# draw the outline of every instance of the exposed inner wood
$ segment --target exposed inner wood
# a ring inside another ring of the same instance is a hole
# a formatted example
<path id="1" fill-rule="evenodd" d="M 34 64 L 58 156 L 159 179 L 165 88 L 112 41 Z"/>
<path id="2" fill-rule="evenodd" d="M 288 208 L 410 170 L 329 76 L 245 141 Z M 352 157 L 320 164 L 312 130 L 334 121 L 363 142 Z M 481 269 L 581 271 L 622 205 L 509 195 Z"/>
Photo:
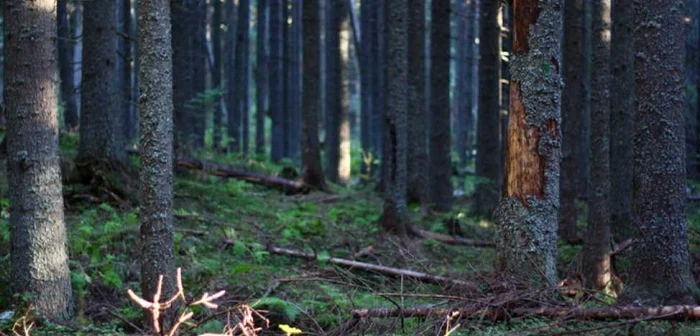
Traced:
<path id="1" fill-rule="evenodd" d="M 526 54 L 529 50 L 529 41 L 528 43 L 529 26 L 536 24 L 539 13 L 539 8 L 538 4 L 539 0 L 513 0 L 513 12 L 519 14 L 514 16 L 513 21 L 514 29 L 513 52 L 517 54 Z"/>

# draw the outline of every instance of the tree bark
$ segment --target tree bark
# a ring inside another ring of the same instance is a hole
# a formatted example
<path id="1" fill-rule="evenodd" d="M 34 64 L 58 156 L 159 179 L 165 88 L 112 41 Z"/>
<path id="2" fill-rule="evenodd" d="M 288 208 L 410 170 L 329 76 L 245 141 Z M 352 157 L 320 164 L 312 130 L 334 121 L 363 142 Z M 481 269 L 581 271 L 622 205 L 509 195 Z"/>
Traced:
<path id="1" fill-rule="evenodd" d="M 631 0 L 612 0 L 612 22 L 611 53 L 611 69 L 612 73 L 611 84 L 611 169 L 610 173 L 611 187 L 610 199 L 611 225 L 613 234 L 618 241 L 632 236 L 633 232 L 632 222 L 633 184 L 632 186 L 633 173 L 629 166 L 633 159 L 633 135 L 635 108 L 634 69 L 633 5 Z"/>
<path id="2" fill-rule="evenodd" d="M 499 6 L 498 1 L 481 1 L 481 14 L 479 39 L 480 43 L 479 91 L 479 108 L 477 126 L 477 145 L 476 174 L 479 180 L 476 192 L 475 205 L 474 210 L 479 214 L 490 217 L 498 202 L 501 173 L 500 114 L 499 108 L 500 76 L 500 30 L 498 22 L 498 16 Z"/>
<path id="3" fill-rule="evenodd" d="M 268 51 L 267 47 L 268 35 L 268 0 L 258 0 L 257 17 L 257 24 L 256 57 L 257 61 L 256 74 L 256 131 L 255 150 L 256 154 L 261 155 L 265 153 L 265 119 L 268 107 L 267 103 L 268 89 Z"/>
<path id="4" fill-rule="evenodd" d="M 684 32 L 686 37 L 685 78 L 685 84 L 686 88 L 694 88 L 698 86 L 698 59 L 700 56 L 697 49 L 699 38 L 698 31 L 700 15 L 698 12 L 699 5 L 698 0 L 684 0 Z M 698 149 L 698 115 L 696 114 L 698 98 L 692 98 L 692 95 L 686 95 L 684 112 L 686 135 L 686 168 L 689 179 L 697 179 L 700 174 L 698 167 L 700 157 Z"/>
<path id="5" fill-rule="evenodd" d="M 634 184 L 633 225 L 636 229 L 634 236 L 635 243 L 630 254 L 635 267 L 631 269 L 630 279 L 622 296 L 630 300 L 639 299 L 646 303 L 689 303 L 694 301 L 692 294 L 695 290 L 689 262 L 685 187 L 686 179 L 683 117 L 684 93 L 683 79 L 685 48 L 682 23 L 682 1 L 648 1 L 634 0 L 634 25 L 635 74 L 637 95 L 634 144 Z"/>
<path id="6" fill-rule="evenodd" d="M 428 132 L 426 126 L 428 122 L 428 113 L 426 103 L 426 10 L 426 3 L 422 0 L 411 0 L 407 3 L 409 8 L 408 41 L 408 68 L 412 69 L 408 75 L 408 96 L 410 108 L 408 112 L 408 149 L 408 171 L 407 202 L 420 202 L 422 207 L 427 207 L 430 201 L 428 183 L 429 166 L 428 161 Z"/>
<path id="7" fill-rule="evenodd" d="M 110 162 L 123 162 L 126 156 L 124 149 L 124 141 L 122 123 L 122 99 L 119 89 L 119 79 L 116 60 L 117 54 L 116 1 L 89 1 L 83 3 L 84 8 L 83 53 L 83 64 L 82 69 L 83 77 L 81 93 L 80 142 L 77 160 L 87 162 L 98 160 L 106 160 Z"/>
<path id="8" fill-rule="evenodd" d="M 163 275 L 162 297 L 171 297 L 175 291 L 175 277 L 173 243 L 173 139 L 172 60 L 170 7 L 167 2 L 156 0 L 140 0 L 138 9 L 139 25 L 138 29 L 140 52 L 140 93 L 139 102 L 141 139 L 139 147 L 141 151 L 140 185 L 141 219 L 141 285 L 143 297 L 152 298 L 155 293 L 159 276 Z M 175 315 L 166 313 L 161 315 L 161 323 L 166 331 L 174 321 L 170 320 Z"/>
<path id="9" fill-rule="evenodd" d="M 370 155 L 371 151 L 370 129 L 372 112 L 372 84 L 371 75 L 374 70 L 373 65 L 371 52 L 372 36 L 369 34 L 374 34 L 372 28 L 372 22 L 371 18 L 373 14 L 372 10 L 374 5 L 365 1 L 360 8 L 360 28 L 362 37 L 358 51 L 358 61 L 360 65 L 360 86 L 361 90 L 360 97 L 360 144 L 362 151 L 363 158 L 361 168 L 361 173 L 366 174 L 372 170 L 365 161 L 363 157 Z"/>
<path id="10" fill-rule="evenodd" d="M 64 124 L 67 129 L 74 129 L 78 124 L 78 109 L 73 80 L 73 63 L 73 45 L 70 31 L 68 7 L 67 4 L 68 0 L 59 0 L 57 3 L 57 21 L 58 51 L 61 97 L 64 104 Z"/>
<path id="11" fill-rule="evenodd" d="M 475 0 L 456 1 L 457 39 L 456 50 L 455 81 L 456 119 L 456 125 L 455 129 L 456 139 L 456 150 L 459 162 L 458 166 L 459 186 L 460 189 L 464 188 L 465 179 L 470 158 L 473 123 L 473 119 L 472 115 L 473 111 L 474 81 L 474 66 L 475 62 L 474 53 L 474 27 L 477 25 L 474 19 L 475 15 Z"/>
<path id="12" fill-rule="evenodd" d="M 302 113 L 302 178 L 305 184 L 321 190 L 326 190 L 325 180 L 321 164 L 320 145 L 318 134 L 318 115 L 321 101 L 320 92 L 320 84 L 321 70 L 319 66 L 321 58 L 320 5 L 318 0 L 304 0 L 302 9 L 303 17 L 302 21 L 303 29 L 303 93 L 302 102 L 303 106 Z"/>
<path id="13" fill-rule="evenodd" d="M 200 149 L 204 147 L 204 143 L 207 113 L 206 101 L 202 99 L 207 88 L 206 81 L 207 46 L 206 45 L 206 0 L 188 0 L 192 1 L 186 15 L 188 21 L 191 26 L 192 32 L 191 39 L 191 49 L 187 51 L 192 54 L 192 69 L 193 73 L 192 92 L 192 98 L 188 103 L 190 112 L 187 118 L 188 122 L 191 126 L 191 134 L 188 135 L 189 143 L 193 149 Z"/>
<path id="14" fill-rule="evenodd" d="M 235 89 L 235 99 L 234 104 L 231 108 L 232 112 L 232 117 L 236 119 L 235 125 L 229 122 L 229 135 L 233 141 L 233 147 L 229 147 L 230 151 L 237 152 L 241 151 L 247 154 L 249 147 L 249 129 L 248 92 L 249 58 L 248 54 L 249 44 L 250 6 L 249 0 L 239 0 L 238 5 L 238 14 L 236 34 L 237 38 L 234 57 L 236 82 L 232 83 Z"/>
<path id="15" fill-rule="evenodd" d="M 222 76 L 223 63 L 222 42 L 222 31 L 221 27 L 222 23 L 222 14 L 223 10 L 221 1 L 217 0 L 212 2 L 213 8 L 212 12 L 211 33 L 212 46 L 214 62 L 212 69 L 212 85 L 215 90 L 221 90 L 223 93 Z M 213 147 L 216 152 L 221 152 L 222 150 L 221 144 L 222 140 L 222 126 L 224 114 L 223 105 L 214 103 L 213 120 Z"/>
<path id="16" fill-rule="evenodd" d="M 284 132 L 285 126 L 284 116 L 283 91 L 284 87 L 283 74 L 283 31 L 282 8 L 283 0 L 270 0 L 269 20 L 270 36 L 270 57 L 269 61 L 270 71 L 270 90 L 269 94 L 270 104 L 270 113 L 272 121 L 271 136 L 271 157 L 273 162 L 278 162 L 285 156 L 285 142 L 286 136 Z M 304 85 L 306 88 L 306 80 Z M 308 54 L 305 51 L 304 55 Z"/>
<path id="17" fill-rule="evenodd" d="M 119 22 L 119 28 L 121 32 L 119 53 L 122 60 L 120 72 L 121 78 L 121 94 L 123 98 L 123 131 L 125 142 L 130 142 L 137 136 L 137 102 L 134 96 L 134 65 L 136 62 L 134 58 L 133 47 L 136 34 L 134 28 L 132 16 L 132 7 L 131 0 L 121 0 L 119 13 L 120 17 Z"/>
<path id="18" fill-rule="evenodd" d="M 188 137 L 191 132 L 191 125 L 187 118 L 189 110 L 188 103 L 193 97 L 193 71 L 192 66 L 193 62 L 192 51 L 193 47 L 191 43 L 192 34 L 191 29 L 191 18 L 188 18 L 188 2 L 193 0 L 171 0 L 170 4 L 172 12 L 171 22 L 172 30 L 172 48 L 173 54 L 172 61 L 173 67 L 172 76 L 174 115 L 175 139 L 175 146 L 176 152 L 187 152 L 189 147 L 188 142 Z"/>
<path id="19" fill-rule="evenodd" d="M 290 130 L 289 139 L 288 156 L 297 162 L 301 155 L 301 116 L 302 112 L 301 101 L 301 51 L 302 38 L 301 33 L 301 15 L 302 17 L 301 5 L 299 1 L 292 1 L 291 18 L 292 23 L 289 32 L 288 40 L 290 44 L 289 53 L 289 79 L 286 90 L 289 94 Z"/>
<path id="20" fill-rule="evenodd" d="M 598 0 L 593 3 L 593 20 L 592 79 L 591 86 L 592 90 L 591 109 L 592 126 L 591 131 L 591 166 L 590 195 L 588 211 L 588 225 L 584 249 L 584 274 L 586 287 L 602 290 L 611 285 L 611 276 L 610 241 L 611 237 L 609 204 L 610 200 L 610 114 L 611 105 L 610 94 L 611 78 L 610 71 L 611 29 L 611 0 Z"/>
<path id="21" fill-rule="evenodd" d="M 384 68 L 386 81 L 384 88 L 386 100 L 386 105 L 384 146 L 386 155 L 382 160 L 386 170 L 384 178 L 385 200 L 381 223 L 386 231 L 393 232 L 403 239 L 407 237 L 408 231 L 406 198 L 407 164 L 407 151 L 408 77 L 408 9 L 407 2 L 403 0 L 387 0 L 385 9 L 386 19 L 386 54 L 385 63 L 392 66 Z"/>
<path id="22" fill-rule="evenodd" d="M 583 12 L 583 0 L 567 0 L 565 4 L 563 64 L 563 76 L 565 84 L 562 94 L 562 131 L 563 137 L 560 188 L 559 236 L 566 242 L 575 242 L 579 240 L 577 225 L 577 213 L 576 201 L 578 193 L 578 182 L 580 178 L 578 168 L 578 154 L 580 145 L 581 121 L 582 116 L 581 109 L 583 100 L 582 87 L 582 44 L 584 23 Z"/>
<path id="23" fill-rule="evenodd" d="M 562 82 L 560 73 L 563 0 L 525 0 L 514 2 L 514 39 L 510 70 L 512 77 L 510 85 L 510 114 L 508 130 L 505 172 L 502 198 L 494 215 L 498 234 L 497 251 L 498 255 L 496 269 L 534 288 L 556 285 L 556 243 L 557 216 L 559 205 L 559 166 L 561 158 L 560 103 Z"/>
<path id="24" fill-rule="evenodd" d="M 39 316 L 55 321 L 67 321 L 73 314 L 73 305 L 64 218 L 58 139 L 58 98 L 55 78 L 57 17 L 55 1 L 49 0 L 34 1 L 11 0 L 3 2 L 5 57 L 4 61 L 6 84 L 4 95 L 6 106 L 7 131 L 6 140 L 8 157 L 7 164 L 9 199 L 10 203 L 11 281 L 13 293 L 29 295 L 29 300 Z"/>
<path id="25" fill-rule="evenodd" d="M 436 211 L 446 212 L 452 208 L 452 197 L 453 189 L 451 181 L 452 174 L 451 147 L 450 86 L 450 67 L 451 59 L 450 48 L 451 42 L 450 25 L 452 12 L 450 0 L 432 0 L 432 17 L 437 19 L 431 21 L 431 69 L 430 73 L 431 87 L 430 166 L 431 203 Z"/>

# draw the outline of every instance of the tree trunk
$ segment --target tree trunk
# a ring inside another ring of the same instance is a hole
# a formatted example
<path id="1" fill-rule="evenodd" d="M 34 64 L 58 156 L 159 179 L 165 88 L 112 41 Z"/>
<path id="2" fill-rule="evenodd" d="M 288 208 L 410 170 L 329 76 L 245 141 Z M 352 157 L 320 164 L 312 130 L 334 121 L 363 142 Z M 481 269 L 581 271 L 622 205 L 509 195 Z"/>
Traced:
<path id="1" fill-rule="evenodd" d="M 633 5 L 631 0 L 612 0 L 612 22 L 611 53 L 611 68 L 612 74 L 610 87 L 611 91 L 611 166 L 610 177 L 611 183 L 610 206 L 612 231 L 617 241 L 621 241 L 632 236 L 634 230 L 632 226 L 633 173 L 629 166 L 633 159 L 633 133 L 635 109 L 634 69 Z"/>
<path id="2" fill-rule="evenodd" d="M 74 3 L 74 10 L 71 15 L 70 19 L 71 35 L 73 41 L 74 41 L 72 54 L 73 58 L 72 76 L 73 80 L 73 86 L 75 90 L 75 100 L 77 104 L 79 115 L 81 108 L 80 104 L 81 100 L 82 73 L 83 47 L 83 17 L 82 13 L 83 9 L 83 5 L 79 0 Z M 76 116 L 78 122 L 75 124 L 79 125 L 80 116 Z"/>
<path id="3" fill-rule="evenodd" d="M 212 46 L 214 62 L 212 69 L 212 85 L 215 90 L 221 90 L 223 93 L 222 76 L 223 63 L 222 42 L 222 31 L 221 27 L 222 23 L 222 14 L 223 10 L 221 1 L 217 0 L 212 2 L 213 8 L 212 12 L 211 33 Z M 214 105 L 213 118 L 213 148 L 217 153 L 222 151 L 221 143 L 222 139 L 223 106 L 215 103 Z"/>
<path id="4" fill-rule="evenodd" d="M 579 198 L 588 199 L 589 195 L 590 165 L 590 159 L 591 155 L 590 151 L 591 113 L 591 75 L 592 35 L 592 1 L 584 1 L 582 17 L 583 25 L 581 42 L 582 46 L 581 71 L 582 80 L 581 83 L 581 104 L 577 107 L 580 112 L 580 128 L 578 144 L 577 163 L 578 170 L 577 187 Z"/>
<path id="5" fill-rule="evenodd" d="M 479 101 L 479 108 L 477 126 L 477 145 L 476 174 L 479 181 L 476 192 L 475 205 L 475 211 L 484 216 L 490 217 L 492 212 L 498 204 L 499 188 L 501 177 L 501 160 L 499 96 L 500 86 L 499 82 L 500 76 L 500 31 L 498 21 L 499 1 L 489 1 L 483 0 L 481 4 L 480 36 Z"/>
<path id="6" fill-rule="evenodd" d="M 75 89 L 72 76 L 73 76 L 72 65 L 73 59 L 72 50 L 73 52 L 70 30 L 67 0 L 59 0 L 57 3 L 57 18 L 58 50 L 61 98 L 64 104 L 64 124 L 67 129 L 74 129 L 78 124 L 78 109 L 75 93 Z"/>
<path id="7" fill-rule="evenodd" d="M 175 290 L 173 239 L 173 104 L 172 96 L 173 92 L 170 6 L 166 2 L 157 0 L 140 0 L 138 9 L 139 25 L 138 31 L 140 51 L 140 93 L 139 102 L 141 139 L 139 147 L 141 152 L 140 186 L 141 222 L 141 286 L 144 298 L 152 298 L 156 291 L 159 276 L 163 275 L 162 297 L 171 297 Z M 165 313 L 160 317 L 167 320 L 160 322 L 166 331 L 172 323 L 173 314 Z"/>
<path id="8" fill-rule="evenodd" d="M 634 0 L 634 27 L 635 72 L 637 95 L 634 144 L 634 191 L 633 220 L 635 245 L 630 254 L 634 266 L 631 270 L 630 279 L 623 296 L 630 300 L 641 299 L 646 303 L 692 303 L 695 286 L 690 271 L 687 230 L 685 185 L 686 181 L 683 112 L 684 87 L 683 82 L 685 43 L 682 32 L 682 1 L 648 1 Z"/>
<path id="9" fill-rule="evenodd" d="M 686 37 L 685 78 L 685 84 L 686 88 L 695 88 L 698 84 L 698 60 L 700 54 L 696 48 L 698 44 L 699 36 L 697 32 L 699 24 L 698 0 L 684 0 L 684 32 Z M 693 179 L 697 179 L 700 175 L 700 171 L 698 168 L 699 159 L 698 154 L 698 117 L 696 113 L 698 98 L 691 95 L 686 95 L 684 112 L 686 135 L 686 163 L 688 178 Z"/>
<path id="10" fill-rule="evenodd" d="M 187 118 L 191 126 L 191 134 L 188 136 L 189 142 L 193 148 L 200 149 L 204 147 L 204 142 L 206 123 L 206 114 L 207 110 L 206 103 L 202 98 L 206 90 L 206 65 L 207 61 L 206 30 L 206 0 L 188 0 L 192 1 L 190 9 L 187 13 L 187 22 L 190 22 L 192 33 L 192 42 L 190 52 L 192 56 L 193 85 L 192 90 L 192 99 L 187 103 L 190 107 L 190 112 Z"/>
<path id="11" fill-rule="evenodd" d="M 374 77 L 374 93 L 373 102 L 372 131 L 376 158 L 383 162 L 385 135 L 384 129 L 386 120 L 385 119 L 386 110 L 385 101 L 385 70 L 385 41 L 386 37 L 385 26 L 385 11 L 386 5 L 385 1 L 377 1 L 374 5 L 375 40 L 373 46 L 375 48 L 373 54 L 375 58 L 374 62 L 375 66 L 373 73 Z M 384 164 L 380 164 L 379 170 L 377 176 L 380 179 L 378 189 L 382 191 L 382 186 L 384 178 Z"/>
<path id="12" fill-rule="evenodd" d="M 321 70 L 319 66 L 321 58 L 320 17 L 320 7 L 319 0 L 304 0 L 302 9 L 303 17 L 302 21 L 303 27 L 303 94 L 302 101 L 303 105 L 302 114 L 302 180 L 308 185 L 321 190 L 326 190 L 325 180 L 321 164 L 320 145 L 318 134 L 318 115 L 321 101 L 320 93 L 321 83 L 320 85 Z"/>
<path id="13" fill-rule="evenodd" d="M 598 0 L 593 3 L 593 21 L 592 35 L 593 39 L 592 60 L 592 79 L 591 86 L 592 90 L 591 111 L 592 126 L 591 131 L 591 167 L 590 194 L 588 212 L 588 225 L 585 244 L 583 249 L 585 282 L 586 287 L 602 290 L 611 285 L 610 238 L 611 238 L 610 227 L 609 197 L 610 191 L 610 113 L 611 103 L 609 94 L 611 77 L 610 72 L 611 5 L 610 0 Z"/>
<path id="14" fill-rule="evenodd" d="M 430 201 L 428 183 L 428 143 L 427 132 L 428 113 L 426 103 L 426 17 L 426 3 L 422 0 L 409 0 L 408 5 L 409 10 L 408 37 L 408 68 L 412 69 L 408 76 L 408 96 L 410 108 L 408 112 L 408 149 L 408 173 L 407 202 L 420 202 L 422 207 L 426 207 Z"/>
<path id="15" fill-rule="evenodd" d="M 268 78 L 268 55 L 267 42 L 268 38 L 267 25 L 268 0 L 258 0 L 257 17 L 257 24 L 256 57 L 257 61 L 256 74 L 256 131 L 255 150 L 256 154 L 261 155 L 265 153 L 265 119 L 267 112 Z"/>
<path id="16" fill-rule="evenodd" d="M 85 13 L 84 18 L 83 43 L 83 77 L 81 94 L 80 141 L 78 160 L 87 162 L 98 160 L 106 160 L 112 162 L 122 162 L 126 158 L 122 125 L 122 99 L 119 89 L 119 79 L 116 59 L 117 55 L 116 1 L 88 1 L 83 3 Z"/>
<path id="17" fill-rule="evenodd" d="M 187 16 L 187 0 L 170 0 L 172 15 L 171 20 L 172 32 L 172 48 L 173 52 L 172 61 L 173 67 L 172 76 L 174 115 L 175 139 L 175 146 L 176 152 L 187 151 L 188 145 L 187 137 L 191 132 L 191 124 L 187 121 L 188 109 L 187 104 L 189 100 L 193 98 L 192 93 L 193 74 L 191 66 L 193 62 L 192 54 L 191 33 L 189 29 L 190 21 Z"/>
<path id="18" fill-rule="evenodd" d="M 302 116 L 301 97 L 301 56 L 302 48 L 301 23 L 302 9 L 299 1 L 292 1 L 291 18 L 292 24 L 289 30 L 288 40 L 290 41 L 289 56 L 289 79 L 286 90 L 289 94 L 289 99 L 290 125 L 291 125 L 289 137 L 290 141 L 288 149 L 288 156 L 297 162 L 301 155 L 301 120 Z"/>
<path id="19" fill-rule="evenodd" d="M 55 321 L 68 321 L 73 313 L 73 304 L 64 218 L 58 139 L 58 101 L 55 77 L 57 24 L 55 2 L 51 0 L 31 1 L 12 0 L 4 1 L 3 8 L 5 23 L 4 31 L 6 84 L 4 95 L 6 106 L 7 131 L 6 140 L 8 157 L 7 168 L 9 188 L 12 291 L 22 297 L 28 297 L 39 316 Z"/>
<path id="20" fill-rule="evenodd" d="M 561 158 L 560 107 L 561 86 L 560 63 L 563 0 L 523 0 L 514 3 L 514 23 L 513 54 L 511 60 L 510 109 L 503 194 L 494 216 L 499 238 L 497 244 L 497 270 L 526 283 L 532 288 L 556 286 L 556 262 L 557 216 L 559 205 L 559 166 Z"/>
<path id="21" fill-rule="evenodd" d="M 330 181 L 346 185 L 349 181 L 350 147 L 349 105 L 348 100 L 348 60 L 349 26 L 347 0 L 333 0 L 331 4 L 325 8 L 327 14 L 325 42 L 326 48 L 326 136 L 325 140 L 326 154 L 326 175 Z"/>
<path id="22" fill-rule="evenodd" d="M 134 68 L 133 64 L 136 63 L 132 49 L 134 44 L 133 41 L 136 39 L 132 16 L 132 7 L 131 0 L 121 0 L 120 8 L 119 12 L 120 16 L 120 31 L 124 34 L 120 38 L 120 54 L 122 61 L 120 72 L 121 76 L 121 94 L 123 98 L 123 127 L 125 142 L 129 142 L 136 138 L 137 120 L 137 101 L 133 95 L 134 91 Z"/>
<path id="23" fill-rule="evenodd" d="M 236 125 L 229 124 L 229 134 L 234 140 L 234 146 L 229 149 L 235 152 L 241 151 L 247 154 L 249 147 L 249 109 L 248 98 L 249 58 L 248 54 L 249 44 L 250 8 L 249 0 L 239 0 L 238 5 L 238 17 L 236 33 L 237 37 L 234 60 L 236 68 L 235 70 L 236 82 L 234 83 L 236 99 L 232 108 L 232 112 L 233 118 L 237 118 Z M 237 124 L 239 128 L 234 128 Z"/>
<path id="24" fill-rule="evenodd" d="M 361 171 L 363 175 L 371 172 L 371 167 L 366 163 L 364 158 L 372 153 L 371 127 L 373 111 L 373 84 L 372 75 L 376 70 L 374 66 L 372 51 L 373 49 L 372 45 L 374 40 L 373 10 L 376 5 L 366 1 L 361 4 L 360 11 L 360 28 L 362 35 L 358 59 L 360 64 L 361 80 L 361 114 L 360 139 L 363 158 Z"/>
<path id="25" fill-rule="evenodd" d="M 395 233 L 403 239 L 407 237 L 407 221 L 406 192 L 407 170 L 407 144 L 408 84 L 408 19 L 408 9 L 407 2 L 403 0 L 386 0 L 386 64 L 392 65 L 385 68 L 386 83 L 384 87 L 386 100 L 385 145 L 387 156 L 383 157 L 386 173 L 384 182 L 385 186 L 385 202 L 381 221 L 385 230 Z"/>
<path id="26" fill-rule="evenodd" d="M 270 73 L 270 90 L 269 94 L 270 104 L 270 112 L 272 121 L 271 136 L 271 157 L 274 162 L 278 162 L 285 156 L 285 142 L 286 136 L 283 129 L 285 129 L 283 92 L 284 88 L 283 53 L 283 7 L 284 0 L 270 0 L 269 19 L 270 57 L 269 61 Z M 318 63 L 314 66 L 318 67 Z"/>
<path id="27" fill-rule="evenodd" d="M 430 164 L 430 182 L 432 194 L 431 201 L 436 211 L 447 212 L 452 208 L 452 197 L 453 189 L 451 181 L 452 173 L 451 153 L 450 92 L 450 48 L 451 42 L 450 27 L 451 9 L 450 0 L 432 0 L 432 17 L 437 19 L 431 21 L 431 74 L 430 78 L 431 82 Z"/>
<path id="28" fill-rule="evenodd" d="M 457 37 L 456 52 L 457 56 L 455 69 L 456 79 L 455 95 L 457 111 L 456 144 L 459 162 L 458 168 L 459 184 L 459 188 L 463 190 L 467 170 L 470 158 L 473 123 L 473 98 L 475 89 L 473 80 L 475 59 L 474 54 L 474 28 L 476 25 L 474 18 L 476 13 L 475 6 L 475 0 L 468 0 L 466 1 L 457 1 Z"/>
<path id="29" fill-rule="evenodd" d="M 578 193 L 578 182 L 580 178 L 578 168 L 578 155 L 580 143 L 581 123 L 582 113 L 580 113 L 583 101 L 582 86 L 582 44 L 584 20 L 583 15 L 583 0 L 566 0 L 564 14 L 565 18 L 564 23 L 563 76 L 565 84 L 562 94 L 562 130 L 563 138 L 560 191 L 559 236 L 566 242 L 578 242 L 577 215 L 576 201 Z"/>

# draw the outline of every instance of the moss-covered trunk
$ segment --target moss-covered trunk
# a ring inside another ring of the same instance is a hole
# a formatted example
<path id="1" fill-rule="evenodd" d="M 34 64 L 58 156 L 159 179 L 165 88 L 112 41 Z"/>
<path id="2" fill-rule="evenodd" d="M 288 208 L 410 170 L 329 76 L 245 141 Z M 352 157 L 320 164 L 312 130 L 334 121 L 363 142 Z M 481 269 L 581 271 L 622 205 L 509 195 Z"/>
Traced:
<path id="1" fill-rule="evenodd" d="M 556 244 L 557 216 L 559 208 L 559 176 L 561 156 L 560 103 L 562 84 L 560 72 L 561 59 L 560 55 L 561 41 L 563 0 L 520 0 L 514 2 L 514 32 L 513 55 L 511 60 L 510 111 L 502 198 L 495 213 L 495 221 L 499 238 L 497 244 L 498 259 L 496 268 L 507 275 L 532 287 L 552 286 L 556 284 Z"/>

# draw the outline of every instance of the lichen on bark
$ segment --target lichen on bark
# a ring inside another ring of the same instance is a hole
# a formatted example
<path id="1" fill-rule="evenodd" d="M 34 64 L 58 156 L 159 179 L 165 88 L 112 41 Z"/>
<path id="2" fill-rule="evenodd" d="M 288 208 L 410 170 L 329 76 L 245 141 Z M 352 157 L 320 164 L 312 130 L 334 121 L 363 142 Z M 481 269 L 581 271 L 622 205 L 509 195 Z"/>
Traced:
<path id="1" fill-rule="evenodd" d="M 497 270 L 531 287 L 551 286 L 556 283 L 556 257 L 557 217 L 559 205 L 559 175 L 561 156 L 560 110 L 562 82 L 560 72 L 562 17 L 563 0 L 527 0 L 514 2 L 514 54 L 511 59 L 511 114 L 508 128 L 504 183 L 502 198 L 494 215 L 499 238 L 497 243 L 498 253 Z"/>

